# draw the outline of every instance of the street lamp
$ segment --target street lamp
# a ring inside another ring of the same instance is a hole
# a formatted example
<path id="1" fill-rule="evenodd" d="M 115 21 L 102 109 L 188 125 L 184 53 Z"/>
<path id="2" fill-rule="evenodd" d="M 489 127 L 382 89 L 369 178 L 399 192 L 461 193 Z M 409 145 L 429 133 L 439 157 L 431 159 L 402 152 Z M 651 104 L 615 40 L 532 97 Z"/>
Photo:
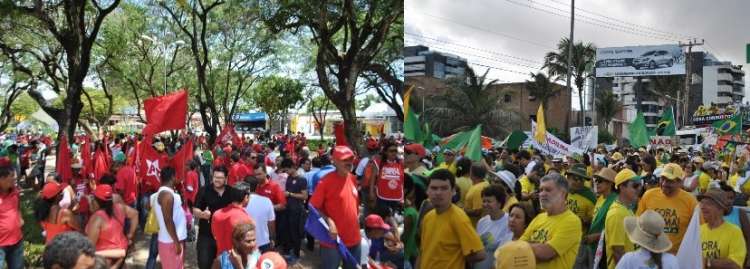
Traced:
<path id="1" fill-rule="evenodd" d="M 168 62 L 167 55 L 167 47 L 174 47 L 175 50 L 180 49 L 178 48 L 186 43 L 182 40 L 177 40 L 169 44 L 166 44 L 158 40 L 158 38 L 146 35 L 142 35 L 139 37 L 143 40 L 150 42 L 154 44 L 158 44 L 162 45 L 162 53 L 164 56 L 164 93 L 166 96 L 167 90 L 167 78 L 168 80 L 167 69 Z"/>

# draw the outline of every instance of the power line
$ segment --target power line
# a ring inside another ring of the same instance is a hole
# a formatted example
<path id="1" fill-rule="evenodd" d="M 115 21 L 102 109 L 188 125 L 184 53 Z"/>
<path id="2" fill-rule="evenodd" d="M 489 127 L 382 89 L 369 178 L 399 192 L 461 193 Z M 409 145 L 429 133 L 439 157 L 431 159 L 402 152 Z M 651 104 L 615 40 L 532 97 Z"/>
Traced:
<path id="1" fill-rule="evenodd" d="M 535 46 L 549 50 L 555 50 L 555 48 L 548 45 L 543 44 L 543 43 L 520 38 L 507 34 L 498 32 L 488 29 L 467 24 L 463 23 L 447 18 L 426 13 L 418 11 L 414 11 L 414 12 L 422 14 L 426 16 L 445 21 L 449 22 L 469 28 L 485 32 L 519 41 L 534 45 Z"/>
<path id="2" fill-rule="evenodd" d="M 442 47 L 438 46 L 431 46 L 429 47 L 443 51 L 460 55 L 467 55 L 475 57 L 480 58 L 494 62 L 510 65 L 518 66 L 533 70 L 539 70 L 540 68 L 531 66 L 514 63 L 508 62 L 501 59 L 470 53 L 450 48 Z M 529 75 L 525 73 L 508 69 L 510 71 L 515 72 L 520 74 Z M 419 43 L 419 41 L 413 41 L 411 42 Z"/>
<path id="3" fill-rule="evenodd" d="M 479 49 L 466 46 L 459 44 L 447 42 L 436 39 L 406 33 L 410 38 L 420 40 L 427 43 L 433 44 L 442 43 L 447 45 L 456 47 L 473 49 L 491 54 L 498 54 L 502 55 L 506 57 L 517 59 L 521 61 L 525 61 L 536 65 L 537 66 L 532 66 L 528 64 L 511 62 L 508 62 L 508 60 L 492 57 L 500 62 L 514 65 L 521 66 L 533 69 L 540 69 L 543 65 L 543 63 L 514 56 L 505 54 L 497 53 L 492 51 Z"/>
<path id="4" fill-rule="evenodd" d="M 462 44 L 431 37 L 426 36 L 413 33 L 405 32 L 405 36 L 406 35 L 423 39 L 432 40 L 436 42 L 444 43 L 471 49 L 488 53 L 500 56 L 511 58 L 522 61 L 534 64 L 543 65 L 543 62 L 528 59 L 499 52 L 485 49 L 477 48 L 470 46 Z"/>
<path id="5" fill-rule="evenodd" d="M 669 41 L 676 41 L 678 40 L 663 37 L 652 34 L 644 33 L 636 31 L 632 31 L 625 29 L 612 27 L 612 26 L 599 23 L 587 20 L 581 19 L 576 18 L 576 21 L 584 22 L 585 23 L 603 28 L 639 36 L 648 37 L 653 39 L 657 39 Z M 562 14 L 554 11 L 523 3 L 521 3 L 511 0 L 504 0 L 507 2 L 539 11 L 554 15 L 559 16 L 566 18 L 570 18 L 570 16 L 563 13 Z M 556 11 L 568 12 L 561 9 L 552 7 Z M 582 17 L 591 18 L 586 16 L 580 16 Z"/>
<path id="6" fill-rule="evenodd" d="M 575 9 L 579 11 L 593 15 L 602 17 L 623 24 L 634 26 L 641 29 L 647 29 L 655 33 L 661 33 L 666 36 L 671 36 L 678 39 L 690 39 L 694 37 L 677 33 L 662 30 L 651 27 L 630 22 L 611 17 L 603 14 L 581 8 L 576 7 Z M 563 2 L 556 0 L 548 0 L 550 1 L 564 6 L 568 6 L 568 3 Z"/>

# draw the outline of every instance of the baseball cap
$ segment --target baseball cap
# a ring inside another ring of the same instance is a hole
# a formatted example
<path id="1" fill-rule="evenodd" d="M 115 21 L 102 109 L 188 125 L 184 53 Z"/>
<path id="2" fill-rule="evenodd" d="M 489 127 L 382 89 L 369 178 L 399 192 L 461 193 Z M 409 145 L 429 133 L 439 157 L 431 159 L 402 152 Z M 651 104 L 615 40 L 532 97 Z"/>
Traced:
<path id="1" fill-rule="evenodd" d="M 624 158 L 622 154 L 620 152 L 616 152 L 612 154 L 612 159 L 616 161 L 622 160 Z"/>
<path id="2" fill-rule="evenodd" d="M 386 224 L 382 218 L 379 215 L 375 214 L 371 214 L 366 217 L 365 222 L 365 226 L 368 228 L 373 228 L 377 229 L 390 230 L 390 225 Z"/>
<path id="3" fill-rule="evenodd" d="M 618 188 L 619 185 L 627 181 L 631 180 L 638 181 L 640 180 L 640 176 L 636 175 L 636 174 L 633 170 L 629 169 L 626 168 L 617 173 L 615 177 L 615 188 Z"/>
<path id="4" fill-rule="evenodd" d="M 49 182 L 44 185 L 44 186 L 41 192 L 41 197 L 44 199 L 50 199 L 58 195 L 63 189 L 62 185 L 58 183 L 54 182 Z"/>
<path id="5" fill-rule="evenodd" d="M 354 153 L 353 152 L 349 147 L 345 146 L 336 146 L 333 151 L 333 152 L 332 156 L 335 161 L 340 161 L 352 158 L 354 157 Z"/>
<path id="6" fill-rule="evenodd" d="M 528 242 L 520 240 L 512 241 L 505 244 L 497 249 L 494 254 L 496 261 L 495 266 L 496 268 L 511 269 L 523 269 L 527 268 L 531 269 L 536 268 L 536 261 L 533 250 Z"/>
<path id="7" fill-rule="evenodd" d="M 667 163 L 662 169 L 660 175 L 660 177 L 665 177 L 671 180 L 681 180 L 684 175 L 682 168 L 677 164 L 673 163 Z"/>
<path id="8" fill-rule="evenodd" d="M 367 142 L 367 149 L 371 150 L 375 150 L 379 148 L 379 142 L 374 139 L 368 139 Z"/>
<path id="9" fill-rule="evenodd" d="M 267 252 L 260 256 L 256 265 L 256 269 L 287 269 L 287 263 L 279 253 L 275 252 Z"/>
<path id="10" fill-rule="evenodd" d="M 120 151 L 116 153 L 113 159 L 116 162 L 121 163 L 125 162 L 126 158 L 125 154 L 122 152 Z"/>
<path id="11" fill-rule="evenodd" d="M 415 143 L 413 144 L 405 145 L 404 150 L 410 152 L 415 153 L 420 157 L 425 157 L 426 155 L 426 150 L 421 144 L 417 144 Z"/>
<path id="12" fill-rule="evenodd" d="M 111 186 L 106 184 L 102 184 L 97 186 L 96 190 L 94 192 L 94 196 L 97 198 L 101 200 L 111 200 L 113 191 Z"/>

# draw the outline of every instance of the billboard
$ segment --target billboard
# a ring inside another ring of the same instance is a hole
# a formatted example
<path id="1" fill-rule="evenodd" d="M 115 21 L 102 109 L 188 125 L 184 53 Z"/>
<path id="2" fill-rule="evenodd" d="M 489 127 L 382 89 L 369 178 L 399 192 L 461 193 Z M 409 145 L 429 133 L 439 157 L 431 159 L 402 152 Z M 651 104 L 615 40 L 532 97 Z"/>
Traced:
<path id="1" fill-rule="evenodd" d="M 639 46 L 621 47 L 598 48 L 596 58 L 596 77 L 642 76 L 672 75 L 685 74 L 685 56 L 680 46 L 676 44 L 672 45 Z"/>

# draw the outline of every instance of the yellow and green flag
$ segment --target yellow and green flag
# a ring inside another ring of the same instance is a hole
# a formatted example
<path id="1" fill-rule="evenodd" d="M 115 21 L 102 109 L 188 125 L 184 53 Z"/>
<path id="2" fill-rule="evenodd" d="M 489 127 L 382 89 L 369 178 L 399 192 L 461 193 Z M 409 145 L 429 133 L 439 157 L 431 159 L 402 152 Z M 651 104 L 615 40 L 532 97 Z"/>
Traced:
<path id="1" fill-rule="evenodd" d="M 735 115 L 727 119 L 719 121 L 713 122 L 713 126 L 718 134 L 722 135 L 729 134 L 740 134 L 742 131 L 742 118 L 741 113 L 736 113 Z"/>
<path id="2" fill-rule="evenodd" d="M 404 101 L 403 105 L 404 113 L 404 137 L 409 140 L 419 142 L 423 142 L 423 137 L 421 125 L 419 120 L 419 116 L 410 109 L 410 96 L 414 87 L 415 86 L 411 85 L 406 92 L 403 99 Z"/>
<path id="3" fill-rule="evenodd" d="M 672 108 L 670 106 L 669 108 L 665 108 L 659 121 L 656 128 L 656 135 L 663 136 L 676 136 L 676 130 L 674 117 Z"/>

